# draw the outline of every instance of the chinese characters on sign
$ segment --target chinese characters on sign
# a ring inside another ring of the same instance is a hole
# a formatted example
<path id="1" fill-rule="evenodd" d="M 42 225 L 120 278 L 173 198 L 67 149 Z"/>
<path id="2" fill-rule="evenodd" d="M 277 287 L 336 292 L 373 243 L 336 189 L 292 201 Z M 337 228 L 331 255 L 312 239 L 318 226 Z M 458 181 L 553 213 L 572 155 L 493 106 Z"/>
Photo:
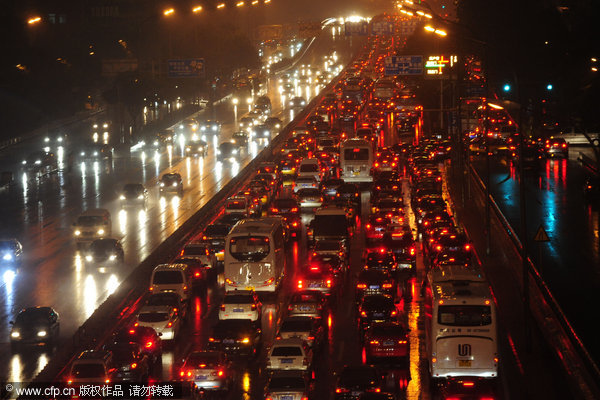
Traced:
<path id="1" fill-rule="evenodd" d="M 191 59 L 174 59 L 168 60 L 168 77 L 173 78 L 198 78 L 204 76 L 204 58 L 193 58 Z"/>
<path id="2" fill-rule="evenodd" d="M 423 57 L 419 55 L 408 55 L 404 56 L 388 56 L 384 61 L 385 76 L 404 75 L 422 75 L 423 71 Z"/>
<path id="3" fill-rule="evenodd" d="M 429 56 L 425 63 L 425 69 L 427 77 L 440 78 L 444 78 L 449 72 L 448 68 L 452 68 L 457 61 L 457 56 L 455 55 L 448 56 L 440 55 L 434 56 Z"/>

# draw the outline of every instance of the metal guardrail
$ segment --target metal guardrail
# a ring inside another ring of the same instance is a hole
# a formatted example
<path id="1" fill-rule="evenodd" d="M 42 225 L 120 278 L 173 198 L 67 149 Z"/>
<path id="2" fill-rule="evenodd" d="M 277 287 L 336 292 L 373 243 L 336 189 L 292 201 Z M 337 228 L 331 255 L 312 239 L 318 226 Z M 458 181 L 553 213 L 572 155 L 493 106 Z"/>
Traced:
<path id="1" fill-rule="evenodd" d="M 140 282 L 147 282 L 154 267 L 159 264 L 166 262 L 176 255 L 178 250 L 197 233 L 198 229 L 214 217 L 219 204 L 228 197 L 237 192 L 256 170 L 259 164 L 272 158 L 274 150 L 279 148 L 290 134 L 297 123 L 305 118 L 323 96 L 319 95 L 314 98 L 269 144 L 217 193 L 189 219 L 184 223 L 135 268 L 132 272 L 119 286 L 117 290 L 104 301 L 74 334 L 70 343 L 65 343 L 33 381 L 38 383 L 49 382 L 55 382 L 66 373 L 66 369 L 80 352 L 86 349 L 94 348 L 106 339 L 126 320 L 128 315 L 132 315 L 141 303 L 147 290 L 147 285 L 140 285 Z M 320 92 L 321 94 L 331 90 L 337 79 L 335 79 Z"/>
<path id="2" fill-rule="evenodd" d="M 587 155 L 582 152 L 579 152 L 577 159 L 579 161 L 585 166 L 591 170 L 596 173 L 600 173 L 598 170 L 597 164 L 593 158 Z"/>
<path id="3" fill-rule="evenodd" d="M 533 262 L 529 256 L 527 260 L 530 276 L 539 294 L 544 300 L 544 304 L 536 304 L 539 313 L 531 313 L 536 317 L 536 321 L 539 327 L 547 326 L 552 334 L 543 336 L 547 339 L 550 348 L 554 350 L 558 359 L 570 380 L 572 388 L 587 399 L 600 399 L 600 370 L 572 326 Z M 491 208 L 520 255 L 522 247 L 522 242 L 500 209 L 490 193 L 489 198 Z M 485 200 L 485 184 L 473 166 L 470 167 L 471 176 Z M 558 339 L 557 335 L 563 335 L 568 339 L 567 343 Z M 545 307 L 551 310 L 553 316 L 549 317 Z M 567 344 L 571 348 L 565 348 Z"/>

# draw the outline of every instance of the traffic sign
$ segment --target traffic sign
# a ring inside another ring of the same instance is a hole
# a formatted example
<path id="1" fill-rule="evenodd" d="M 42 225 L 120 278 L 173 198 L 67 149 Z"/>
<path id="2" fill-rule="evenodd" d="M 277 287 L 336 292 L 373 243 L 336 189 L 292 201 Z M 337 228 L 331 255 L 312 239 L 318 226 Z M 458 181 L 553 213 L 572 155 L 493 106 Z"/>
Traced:
<path id="1" fill-rule="evenodd" d="M 548 242 L 551 240 L 550 239 L 547 233 L 543 227 L 544 226 L 540 225 L 534 238 L 534 241 L 539 242 Z"/>
<path id="2" fill-rule="evenodd" d="M 358 22 L 346 22 L 345 25 L 345 35 L 348 36 L 354 35 L 363 36 L 367 36 L 368 34 L 368 30 L 369 26 L 367 21 L 362 21 Z"/>
<path id="3" fill-rule="evenodd" d="M 423 57 L 419 55 L 408 55 L 406 56 L 389 56 L 385 58 L 384 62 L 385 76 L 402 75 L 422 75 L 423 71 Z"/>
<path id="4" fill-rule="evenodd" d="M 191 59 L 172 59 L 168 60 L 168 77 L 173 78 L 190 78 L 200 77 L 204 76 L 204 58 L 193 58 Z"/>
<path id="5" fill-rule="evenodd" d="M 371 34 L 376 35 L 385 35 L 389 36 L 393 34 L 394 29 L 394 25 L 393 22 L 389 21 L 374 21 L 372 24 Z"/>

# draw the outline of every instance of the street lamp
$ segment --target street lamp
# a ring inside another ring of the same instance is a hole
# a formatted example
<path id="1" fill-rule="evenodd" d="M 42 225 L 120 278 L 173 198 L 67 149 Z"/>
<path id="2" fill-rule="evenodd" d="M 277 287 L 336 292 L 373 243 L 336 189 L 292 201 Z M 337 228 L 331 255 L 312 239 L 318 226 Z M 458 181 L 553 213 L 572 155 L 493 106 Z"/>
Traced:
<path id="1" fill-rule="evenodd" d="M 201 6 L 197 6 L 193 8 L 192 7 L 192 12 L 194 13 L 198 13 L 202 11 L 203 9 L 203 7 Z"/>
<path id="2" fill-rule="evenodd" d="M 546 89 L 549 91 L 553 90 L 553 86 L 550 82 L 548 85 L 547 83 Z"/>
<path id="3" fill-rule="evenodd" d="M 236 7 L 240 7 L 244 6 L 245 2 L 243 1 L 239 1 L 241 2 L 236 3 Z"/>
<path id="4" fill-rule="evenodd" d="M 225 8 L 225 3 L 221 3 L 216 6 L 217 9 L 221 9 Z"/>
<path id="5" fill-rule="evenodd" d="M 37 16 L 38 17 L 33 17 L 29 19 L 28 19 L 27 23 L 30 25 L 35 25 L 41 22 L 41 17 Z"/>
<path id="6" fill-rule="evenodd" d="M 170 8 L 163 11 L 163 13 L 164 16 L 170 16 L 174 14 L 175 12 L 176 11 L 172 8 Z"/>
<path id="7" fill-rule="evenodd" d="M 503 87 L 503 91 L 506 92 L 510 92 L 511 88 L 510 84 L 505 84 Z"/>

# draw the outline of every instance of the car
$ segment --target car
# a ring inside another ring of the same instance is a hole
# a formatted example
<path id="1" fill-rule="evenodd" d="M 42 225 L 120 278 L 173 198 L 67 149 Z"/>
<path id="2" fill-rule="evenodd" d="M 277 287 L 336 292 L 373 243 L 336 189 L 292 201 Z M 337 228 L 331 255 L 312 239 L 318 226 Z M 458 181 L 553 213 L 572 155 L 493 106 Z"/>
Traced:
<path id="1" fill-rule="evenodd" d="M 583 186 L 584 196 L 588 201 L 591 200 L 600 198 L 600 177 L 596 176 L 592 176 L 587 178 Z"/>
<path id="2" fill-rule="evenodd" d="M 326 297 L 333 295 L 336 282 L 336 280 L 332 270 L 325 264 L 308 263 L 298 275 L 297 284 L 297 288 L 301 290 L 312 291 L 317 291 Z"/>
<path id="3" fill-rule="evenodd" d="M 250 217 L 256 215 L 260 215 L 260 208 L 257 203 L 254 202 L 246 196 L 232 196 L 227 199 L 225 203 L 224 210 L 225 214 L 238 214 L 245 218 Z"/>
<path id="4" fill-rule="evenodd" d="M 379 294 L 369 295 L 363 297 L 358 307 L 359 321 L 360 327 L 364 330 L 374 324 L 384 322 L 395 322 L 398 318 L 398 313 L 395 302 L 391 296 Z"/>
<path id="5" fill-rule="evenodd" d="M 337 256 L 347 260 L 349 256 L 349 249 L 344 241 L 336 240 L 329 240 L 325 239 L 323 240 L 317 240 L 311 250 L 311 257 L 319 255 L 324 255 Z"/>
<path id="6" fill-rule="evenodd" d="M 121 266 L 124 262 L 124 250 L 119 240 L 111 238 L 103 238 L 93 240 L 85 253 L 84 261 L 87 266 L 93 266 L 97 268 L 99 272 L 103 272 L 114 271 L 114 268 Z"/>
<path id="7" fill-rule="evenodd" d="M 209 243 L 193 241 L 188 243 L 184 246 L 179 254 L 179 258 L 190 258 L 197 259 L 202 265 L 211 270 L 215 269 L 217 264 L 216 257 L 214 253 L 212 253 Z"/>
<path id="8" fill-rule="evenodd" d="M 162 175 L 159 182 L 159 191 L 160 195 L 172 194 L 176 194 L 180 197 L 182 197 L 184 192 L 183 185 L 182 176 L 178 173 L 167 173 Z"/>
<path id="9" fill-rule="evenodd" d="M 459 377 L 446 378 L 437 389 L 440 400 L 463 399 L 478 399 L 493 400 L 502 398 L 499 393 L 496 380 L 472 376 Z"/>
<path id="10" fill-rule="evenodd" d="M 216 351 L 193 351 L 186 357 L 179 374 L 182 381 L 193 382 L 194 389 L 199 391 L 210 390 L 228 390 L 233 383 L 234 378 L 232 364 L 225 353 L 221 351 Z"/>
<path id="11" fill-rule="evenodd" d="M 462 250 L 456 251 L 452 251 L 448 250 L 438 253 L 431 261 L 431 267 L 436 268 L 445 265 L 453 265 L 457 264 L 467 266 L 470 264 L 471 254 Z"/>
<path id="12" fill-rule="evenodd" d="M 461 258 L 470 258 L 472 254 L 472 245 L 465 234 L 452 229 L 448 230 L 442 230 L 442 232 L 447 232 L 438 236 L 434 235 L 435 234 L 430 235 L 430 239 L 427 244 L 430 259 L 434 259 L 439 254 L 445 252 L 464 253 L 464 257 L 458 257 Z"/>
<path id="13" fill-rule="evenodd" d="M 209 146 L 205 141 L 201 140 L 196 140 L 186 144 L 185 149 L 185 155 L 189 157 L 189 156 L 193 156 L 206 157 L 208 154 L 208 150 Z"/>
<path id="14" fill-rule="evenodd" d="M 301 210 L 303 211 L 307 209 L 315 209 L 321 207 L 323 204 L 323 198 L 320 191 L 315 188 L 302 188 L 296 191 L 296 197 L 298 200 Z"/>
<path id="15" fill-rule="evenodd" d="M 211 272 L 213 272 L 212 268 L 208 265 L 203 263 L 204 262 L 195 257 L 186 257 L 185 256 L 176 258 L 173 262 L 176 264 L 181 264 L 186 265 L 189 274 L 191 278 L 191 282 L 194 289 L 198 289 L 202 295 L 206 294 L 208 280 L 211 278 Z"/>
<path id="16" fill-rule="evenodd" d="M 115 332 L 110 340 L 114 343 L 128 343 L 133 342 L 139 344 L 144 354 L 148 355 L 152 371 L 159 372 L 162 368 L 162 342 L 159 335 L 153 328 L 144 326 L 131 326 L 129 327 L 125 327 Z"/>
<path id="17" fill-rule="evenodd" d="M 296 370 L 307 371 L 312 368 L 313 351 L 307 343 L 301 339 L 294 338 L 292 339 L 283 339 L 274 341 L 267 355 L 266 368 L 268 371 L 279 370 Z"/>
<path id="18" fill-rule="evenodd" d="M 324 198 L 328 200 L 334 200 L 338 192 L 339 187 L 344 184 L 344 180 L 337 178 L 328 178 L 330 179 L 323 180 L 320 184 L 320 189 L 322 193 Z"/>
<path id="19" fill-rule="evenodd" d="M 278 131 L 283 127 L 283 123 L 280 118 L 274 117 L 270 117 L 265 120 L 265 125 L 269 127 L 272 130 Z"/>
<path id="20" fill-rule="evenodd" d="M 71 365 L 70 371 L 67 380 L 67 385 L 74 386 L 93 383 L 100 384 L 105 384 L 111 381 L 116 367 L 113 362 L 113 356 L 112 352 L 103 350 L 85 350 L 75 359 Z"/>
<path id="21" fill-rule="evenodd" d="M 327 254 L 313 254 L 310 258 L 310 263 L 315 264 L 322 265 L 323 269 L 331 271 L 336 279 L 341 278 L 345 275 L 349 268 L 348 261 L 345 257 L 341 257 L 337 255 Z"/>
<path id="22" fill-rule="evenodd" d="M 276 340 L 295 338 L 303 339 L 310 347 L 318 347 L 325 338 L 323 325 L 319 319 L 308 317 L 287 317 L 284 318 L 276 336 Z"/>
<path id="23" fill-rule="evenodd" d="M 202 136 L 206 136 L 210 135 L 213 136 L 217 136 L 220 134 L 222 126 L 221 122 L 214 120 L 210 120 L 202 121 L 198 124 L 198 130 Z M 202 138 L 205 140 L 207 139 Z"/>
<path id="24" fill-rule="evenodd" d="M 301 189 L 317 189 L 318 192 L 318 187 L 319 185 L 317 180 L 312 176 L 306 176 L 304 177 L 297 177 L 295 180 L 293 190 L 294 188 L 294 192 L 298 192 Z M 319 195 L 320 197 L 320 193 L 319 191 Z"/>
<path id="25" fill-rule="evenodd" d="M 103 346 L 103 350 L 108 351 L 112 353 L 112 361 L 114 369 L 110 372 L 111 382 L 132 382 L 139 383 L 148 382 L 151 370 L 151 365 L 149 356 L 144 353 L 141 345 L 134 342 L 113 342 Z"/>
<path id="26" fill-rule="evenodd" d="M 288 308 L 288 317 L 304 317 L 321 318 L 326 301 L 325 297 L 318 291 L 301 290 L 292 294 Z"/>
<path id="27" fill-rule="evenodd" d="M 179 317 L 185 320 L 187 316 L 187 312 L 188 308 L 181 298 L 177 293 L 173 292 L 163 292 L 159 293 L 154 293 L 149 296 L 146 300 L 145 305 L 150 306 L 168 306 L 172 307 Z"/>
<path id="28" fill-rule="evenodd" d="M 202 243 L 207 244 L 212 254 L 214 254 L 218 264 L 224 261 L 225 238 L 231 229 L 232 225 L 221 223 L 213 223 L 208 225 L 200 235 Z"/>
<path id="29" fill-rule="evenodd" d="M 163 340 L 174 340 L 177 336 L 181 328 L 182 323 L 182 319 L 177 309 L 169 305 L 161 305 L 157 306 L 151 305 L 146 305 L 141 307 L 136 316 L 134 326 L 145 326 L 153 328 Z"/>
<path id="30" fill-rule="evenodd" d="M 269 378 L 264 390 L 265 394 L 265 400 L 308 400 L 309 396 L 314 388 L 314 384 L 306 375 L 303 371 L 295 371 L 275 371 Z"/>
<path id="31" fill-rule="evenodd" d="M 374 214 L 379 214 L 384 215 L 391 220 L 392 223 L 396 223 L 401 224 L 404 222 L 404 208 L 402 200 L 398 200 L 394 198 L 380 198 L 375 199 L 374 203 L 372 201 L 371 212 Z"/>
<path id="32" fill-rule="evenodd" d="M 299 165 L 297 171 L 297 177 L 310 177 L 310 176 L 314 177 L 317 182 L 321 182 L 321 170 L 318 159 L 314 158 L 307 158 L 302 160 Z"/>
<path id="33" fill-rule="evenodd" d="M 250 128 L 250 136 L 252 139 L 257 141 L 270 140 L 271 138 L 272 133 L 270 127 L 265 124 L 256 124 Z"/>
<path id="34" fill-rule="evenodd" d="M 367 365 L 362 365 L 358 366 L 345 366 L 339 374 L 335 390 L 335 400 L 353 400 L 358 398 L 365 393 L 370 392 L 380 392 L 383 386 L 382 374 L 373 366 Z"/>
<path id="35" fill-rule="evenodd" d="M 564 138 L 551 138 L 547 139 L 543 149 L 547 158 L 557 157 L 568 158 L 568 145 Z"/>
<path id="36" fill-rule="evenodd" d="M 352 201 L 357 204 L 360 204 L 361 193 L 359 188 L 356 184 L 352 183 L 345 183 L 337 187 L 337 191 L 336 198 L 346 199 Z"/>
<path id="37" fill-rule="evenodd" d="M 146 188 L 142 184 L 138 183 L 129 183 L 124 185 L 119 197 L 121 208 L 134 207 L 141 207 L 145 209 L 147 205 L 148 196 L 148 192 Z"/>
<path id="38" fill-rule="evenodd" d="M 8 239 L 0 239 L 0 266 L 14 266 L 18 267 L 22 265 L 23 253 L 23 248 L 20 242 L 17 239 L 12 238 Z"/>
<path id="39" fill-rule="evenodd" d="M 208 349 L 213 350 L 219 350 L 231 355 L 247 357 L 252 357 L 258 355 L 262 342 L 262 333 L 260 327 L 248 319 L 229 319 L 227 320 L 220 320 L 213 326 L 208 339 Z"/>
<path id="40" fill-rule="evenodd" d="M 239 147 L 246 146 L 248 145 L 248 133 L 245 131 L 238 131 L 234 133 L 233 132 L 232 139 L 233 143 Z"/>
<path id="41" fill-rule="evenodd" d="M 230 291 L 225 294 L 222 305 L 220 307 L 218 316 L 220 320 L 235 319 L 248 319 L 254 322 L 260 323 L 262 307 L 262 305 L 256 293 L 252 291 Z"/>
<path id="42" fill-rule="evenodd" d="M 410 227 L 398 225 L 389 226 L 384 234 L 382 244 L 394 254 L 396 261 L 398 270 L 404 270 L 415 271 L 416 265 L 416 244 Z"/>
<path id="43" fill-rule="evenodd" d="M 52 345 L 56 343 L 59 335 L 60 326 L 59 315 L 53 308 L 49 307 L 37 306 L 39 307 L 29 307 L 21 310 L 17 315 L 14 322 L 10 321 L 11 328 L 10 333 L 11 348 L 16 349 L 19 345 L 26 344 L 41 344 Z"/>
<path id="44" fill-rule="evenodd" d="M 302 228 L 302 223 L 300 215 L 300 207 L 297 201 L 292 198 L 278 198 L 273 201 L 269 210 L 269 215 L 278 215 L 282 216 L 287 224 L 292 239 L 298 240 L 301 238 Z"/>
<path id="45" fill-rule="evenodd" d="M 373 244 L 377 242 L 382 240 L 387 226 L 392 223 L 392 219 L 385 214 L 379 213 L 369 215 L 367 222 L 365 226 L 366 230 L 365 234 L 366 238 L 368 244 Z"/>
<path id="46" fill-rule="evenodd" d="M 395 273 L 397 269 L 397 265 L 394 253 L 389 249 L 384 246 L 381 246 L 376 248 L 367 249 L 364 259 L 364 264 L 363 268 L 366 270 L 378 270 L 387 272 L 391 274 Z"/>
<path id="47" fill-rule="evenodd" d="M 114 150 L 112 146 L 107 144 L 95 143 L 89 143 L 79 150 L 80 151 L 76 154 L 81 162 L 92 161 L 112 160 Z"/>
<path id="48" fill-rule="evenodd" d="M 43 151 L 36 151 L 29 154 L 26 159 L 22 161 L 23 168 L 26 173 L 30 173 L 38 175 L 43 175 L 52 173 L 58 171 L 58 162 L 56 157 L 54 153 Z"/>
<path id="49" fill-rule="evenodd" d="M 394 296 L 396 293 L 396 283 L 394 279 L 387 271 L 374 269 L 372 270 L 364 270 L 360 272 L 357 278 L 356 291 L 356 301 L 360 302 L 364 296 L 382 294 L 390 296 Z"/>
<path id="50" fill-rule="evenodd" d="M 304 98 L 297 96 L 295 96 L 290 99 L 287 104 L 290 109 L 304 108 L 307 104 L 306 100 Z"/>
<path id="51" fill-rule="evenodd" d="M 372 325 L 365 333 L 364 340 L 364 344 L 367 364 L 371 364 L 374 360 L 379 359 L 398 361 L 405 367 L 409 367 L 409 340 L 407 330 L 404 326 L 396 322 L 387 322 Z"/>
<path id="52" fill-rule="evenodd" d="M 218 145 L 217 152 L 217 161 L 224 162 L 224 161 L 233 162 L 237 162 L 239 157 L 240 149 L 234 143 L 228 142 L 224 142 Z"/>

